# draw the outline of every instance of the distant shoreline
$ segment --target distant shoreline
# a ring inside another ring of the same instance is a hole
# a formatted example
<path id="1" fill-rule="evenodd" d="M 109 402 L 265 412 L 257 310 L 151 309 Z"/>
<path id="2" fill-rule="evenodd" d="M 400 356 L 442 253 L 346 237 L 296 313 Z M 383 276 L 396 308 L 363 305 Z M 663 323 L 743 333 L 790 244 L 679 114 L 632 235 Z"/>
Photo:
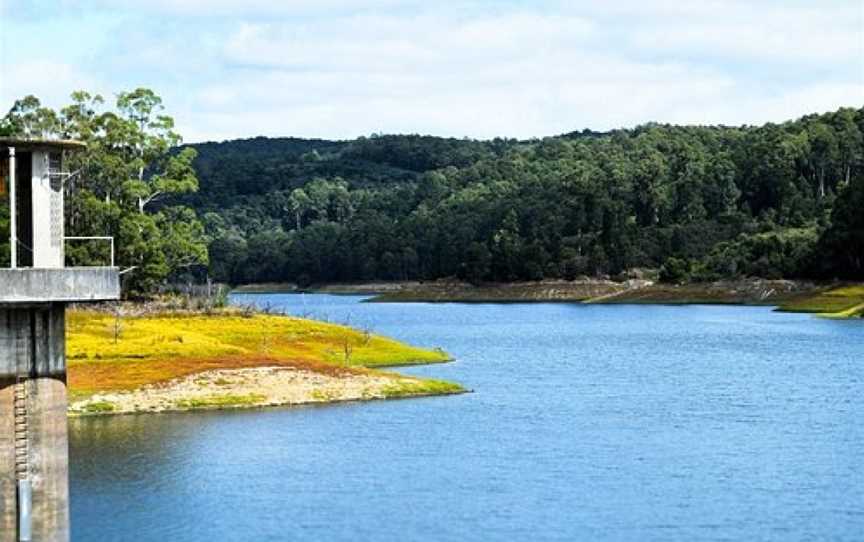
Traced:
<path id="1" fill-rule="evenodd" d="M 571 281 L 557 280 L 530 282 L 494 283 L 478 285 L 452 280 L 315 285 L 304 289 L 292 284 L 265 284 L 240 286 L 233 291 L 239 293 L 319 293 L 374 296 L 368 302 L 487 303 L 518 303 L 548 302 L 601 304 L 713 304 L 773 306 L 782 311 L 815 313 L 838 318 L 851 318 L 864 314 L 864 286 L 836 283 L 818 283 L 809 281 L 756 279 L 727 280 L 705 283 L 666 284 L 643 279 L 619 281 L 586 278 Z"/>

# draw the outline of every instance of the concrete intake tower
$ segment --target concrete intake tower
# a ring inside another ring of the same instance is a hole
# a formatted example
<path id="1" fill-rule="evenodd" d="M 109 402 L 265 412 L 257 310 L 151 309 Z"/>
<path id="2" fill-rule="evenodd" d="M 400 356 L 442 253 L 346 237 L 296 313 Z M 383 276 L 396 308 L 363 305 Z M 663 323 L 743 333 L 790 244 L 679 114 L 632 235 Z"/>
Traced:
<path id="1" fill-rule="evenodd" d="M 0 204 L 9 210 L 9 256 L 0 255 L 0 260 L 9 265 L 0 269 L 0 542 L 68 542 L 69 536 L 67 401 L 65 344 L 65 308 L 68 303 L 119 299 L 119 273 L 113 262 L 113 241 L 107 238 L 70 238 L 64 236 L 64 193 L 70 174 L 64 170 L 64 162 L 69 153 L 84 148 L 80 142 L 0 138 Z M 110 242 L 112 254 L 103 267 L 65 268 L 65 242 Z"/>

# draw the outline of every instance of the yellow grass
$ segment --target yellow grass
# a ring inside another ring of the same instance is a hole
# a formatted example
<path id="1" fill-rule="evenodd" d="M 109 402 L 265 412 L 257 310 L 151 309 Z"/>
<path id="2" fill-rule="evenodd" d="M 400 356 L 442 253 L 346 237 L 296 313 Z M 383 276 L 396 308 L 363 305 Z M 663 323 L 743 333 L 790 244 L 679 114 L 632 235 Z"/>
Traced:
<path id="1" fill-rule="evenodd" d="M 448 361 L 448 355 L 442 351 L 416 348 L 382 336 L 368 334 L 342 326 L 283 316 L 257 314 L 249 315 L 229 311 L 211 314 L 169 314 L 122 318 L 118 322 L 112 314 L 70 310 L 67 316 L 67 353 L 70 387 L 73 394 L 91 394 L 99 391 L 126 390 L 208 370 L 274 366 L 291 366 L 335 374 L 363 372 L 365 367 L 374 367 Z"/>

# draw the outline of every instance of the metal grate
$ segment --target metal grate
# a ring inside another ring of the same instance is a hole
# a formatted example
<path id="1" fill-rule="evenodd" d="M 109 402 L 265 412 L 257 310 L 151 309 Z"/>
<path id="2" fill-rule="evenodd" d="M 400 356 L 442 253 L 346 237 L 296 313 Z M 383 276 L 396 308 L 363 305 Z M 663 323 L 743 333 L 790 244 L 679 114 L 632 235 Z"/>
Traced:
<path id="1" fill-rule="evenodd" d="M 60 247 L 63 243 L 63 227 L 64 223 L 63 208 L 63 185 L 62 162 L 60 153 L 50 153 L 48 156 L 48 165 L 49 183 L 51 191 L 50 198 L 50 229 L 51 245 L 54 247 Z"/>

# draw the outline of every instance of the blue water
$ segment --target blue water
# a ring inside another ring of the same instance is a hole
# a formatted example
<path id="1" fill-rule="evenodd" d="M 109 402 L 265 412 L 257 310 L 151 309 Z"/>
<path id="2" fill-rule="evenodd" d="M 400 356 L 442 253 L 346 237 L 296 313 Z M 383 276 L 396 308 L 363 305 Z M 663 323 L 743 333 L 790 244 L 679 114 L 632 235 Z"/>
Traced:
<path id="1" fill-rule="evenodd" d="M 458 359 L 456 363 L 403 370 L 461 382 L 475 393 L 451 397 L 251 411 L 114 417 L 71 420 L 71 479 L 74 541 L 214 541 L 637 540 L 864 540 L 864 322 L 840 322 L 749 307 L 587 306 L 560 304 L 365 304 L 359 296 L 299 295 L 235 295 L 233 301 L 365 327 L 419 345 L 444 348 Z"/>

